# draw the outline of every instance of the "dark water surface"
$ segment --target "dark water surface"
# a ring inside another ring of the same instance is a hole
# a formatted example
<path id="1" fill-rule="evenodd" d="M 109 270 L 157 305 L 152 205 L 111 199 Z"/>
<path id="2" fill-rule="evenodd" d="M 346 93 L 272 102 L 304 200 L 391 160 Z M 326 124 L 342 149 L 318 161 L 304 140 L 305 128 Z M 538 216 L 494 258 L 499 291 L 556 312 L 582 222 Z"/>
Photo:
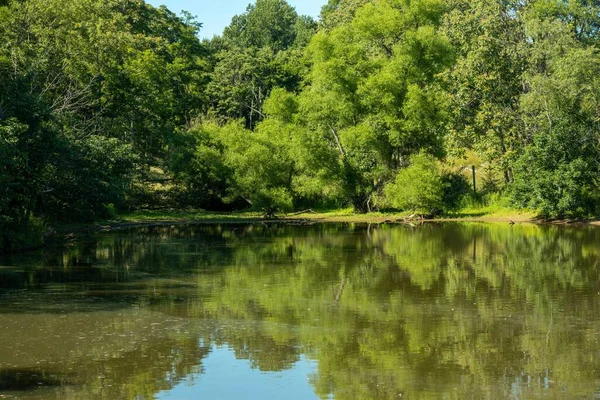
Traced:
<path id="1" fill-rule="evenodd" d="M 404 226 L 322 225 L 307 227 L 257 225 L 251 226 L 231 225 L 145 228 L 91 237 L 65 248 L 37 252 L 0 259 L 0 399 L 351 399 L 455 399 L 600 398 L 600 228 L 491 224 L 434 224 L 413 228 Z"/>

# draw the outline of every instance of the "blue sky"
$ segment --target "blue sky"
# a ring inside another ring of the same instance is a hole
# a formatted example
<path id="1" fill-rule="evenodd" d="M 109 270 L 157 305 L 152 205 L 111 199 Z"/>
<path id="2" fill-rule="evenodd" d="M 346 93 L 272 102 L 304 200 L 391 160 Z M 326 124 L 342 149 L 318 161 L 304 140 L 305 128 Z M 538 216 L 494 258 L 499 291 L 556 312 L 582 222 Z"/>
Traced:
<path id="1" fill-rule="evenodd" d="M 198 16 L 198 21 L 203 23 L 203 28 L 199 35 L 202 37 L 210 37 L 221 34 L 223 30 L 229 23 L 234 15 L 239 14 L 244 12 L 248 4 L 254 2 L 254 0 L 145 0 L 154 6 L 165 5 L 172 11 L 178 13 L 182 10 L 188 11 L 192 14 Z M 298 13 L 309 15 L 315 18 L 319 15 L 321 8 L 328 0 L 288 0 L 288 3 L 295 7 Z"/>

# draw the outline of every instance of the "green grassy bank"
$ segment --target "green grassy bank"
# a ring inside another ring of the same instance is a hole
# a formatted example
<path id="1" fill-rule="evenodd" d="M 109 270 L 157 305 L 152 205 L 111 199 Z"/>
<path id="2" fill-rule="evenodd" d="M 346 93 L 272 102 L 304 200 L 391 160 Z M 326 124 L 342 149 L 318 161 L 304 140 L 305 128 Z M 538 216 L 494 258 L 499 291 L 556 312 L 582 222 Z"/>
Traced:
<path id="1" fill-rule="evenodd" d="M 108 224 L 120 224 L 183 222 L 204 222 L 208 223 L 264 221 L 263 212 L 247 212 L 219 213 L 194 210 L 196 211 L 149 211 L 145 210 L 122 215 L 115 221 L 107 221 Z M 356 213 L 351 209 L 338 209 L 340 210 L 308 211 L 300 214 L 296 213 L 286 214 L 276 214 L 278 220 L 305 220 L 315 222 L 350 222 L 363 223 L 402 222 L 410 219 L 412 212 L 375 212 L 363 214 Z M 483 208 L 467 208 L 459 212 L 452 213 L 428 221 L 491 221 L 536 222 L 536 212 L 528 210 L 519 210 L 495 207 L 485 207 Z"/>

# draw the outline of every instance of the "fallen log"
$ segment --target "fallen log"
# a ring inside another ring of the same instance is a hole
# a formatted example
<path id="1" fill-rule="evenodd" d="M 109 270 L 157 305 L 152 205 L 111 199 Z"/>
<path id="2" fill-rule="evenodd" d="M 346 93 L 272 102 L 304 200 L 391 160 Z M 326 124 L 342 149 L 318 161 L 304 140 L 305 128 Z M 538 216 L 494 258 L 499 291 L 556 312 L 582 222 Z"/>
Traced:
<path id="1" fill-rule="evenodd" d="M 289 216 L 295 216 L 304 214 L 309 213 L 315 214 L 316 212 L 312 209 L 308 209 L 306 210 L 305 210 L 289 214 L 286 215 Z"/>

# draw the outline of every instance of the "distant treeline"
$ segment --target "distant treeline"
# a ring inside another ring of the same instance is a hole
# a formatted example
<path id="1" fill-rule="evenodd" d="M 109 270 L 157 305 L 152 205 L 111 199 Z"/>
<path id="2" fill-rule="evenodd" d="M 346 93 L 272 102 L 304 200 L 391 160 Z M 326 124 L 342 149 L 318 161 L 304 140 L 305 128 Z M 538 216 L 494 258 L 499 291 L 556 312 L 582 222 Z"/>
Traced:
<path id="1" fill-rule="evenodd" d="M 318 21 L 300 15 L 283 0 L 258 0 L 234 18 L 221 37 L 200 41 L 201 23 L 188 13 L 176 14 L 163 7 L 157 9 L 139 0 L 0 0 L 0 249 L 11 250 L 37 243 L 47 221 L 86 221 L 114 216 L 119 211 L 144 207 L 188 207 L 223 210 L 247 207 L 286 210 L 301 207 L 354 207 L 358 212 L 387 208 L 443 211 L 461 206 L 472 189 L 463 169 L 476 159 L 480 167 L 479 196 L 502 197 L 513 206 L 533 208 L 548 217 L 588 217 L 600 214 L 600 4 L 579 0 L 329 0 Z"/>

